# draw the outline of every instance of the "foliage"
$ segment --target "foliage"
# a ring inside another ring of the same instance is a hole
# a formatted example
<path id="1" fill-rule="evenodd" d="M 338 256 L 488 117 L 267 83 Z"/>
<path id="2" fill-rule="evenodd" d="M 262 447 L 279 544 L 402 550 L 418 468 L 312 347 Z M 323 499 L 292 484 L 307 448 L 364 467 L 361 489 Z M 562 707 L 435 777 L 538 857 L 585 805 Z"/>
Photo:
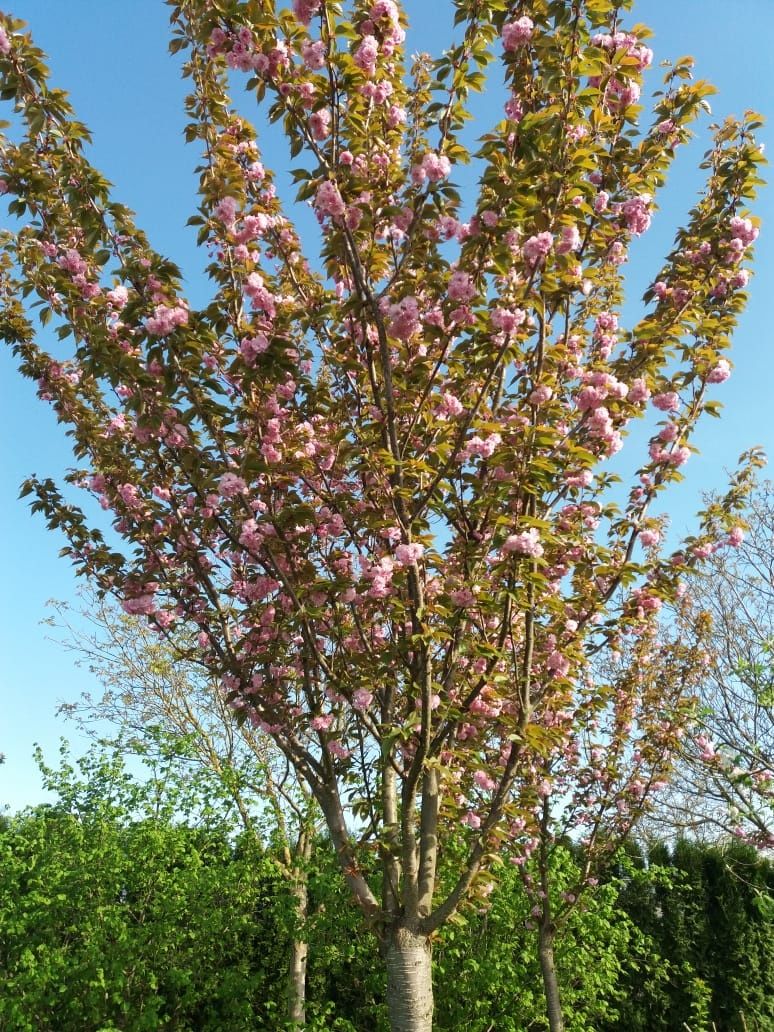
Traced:
<path id="1" fill-rule="evenodd" d="M 58 802 L 10 817 L 0 831 L 0 966 L 4 988 L 0 997 L 0 1028 L 34 1032 L 83 1032 L 87 1030 L 254 1029 L 257 1016 L 271 1028 L 284 991 L 285 952 L 277 878 L 273 864 L 248 837 L 235 846 L 226 824 L 215 821 L 210 810 L 204 828 L 170 819 L 189 786 L 153 779 L 138 783 L 115 756 L 93 754 L 72 767 L 65 757 L 59 770 L 45 769 L 48 787 L 59 795 Z"/>
<path id="2" fill-rule="evenodd" d="M 144 781 L 128 771 L 115 754 L 96 751 L 73 765 L 64 751 L 58 768 L 43 768 L 55 802 L 5 819 L 0 826 L 0 956 L 3 977 L 0 1028 L 46 1032 L 171 1029 L 275 1032 L 284 1027 L 285 958 L 293 928 L 292 902 L 271 855 L 261 851 L 252 836 L 230 831 L 229 800 L 219 814 L 211 797 L 205 826 L 195 824 L 194 790 L 170 773 Z M 739 843 L 725 850 L 680 841 L 674 848 L 653 845 L 647 865 L 636 846 L 621 854 L 609 877 L 573 911 L 556 947 L 568 1032 L 670 1032 L 686 1021 L 695 1032 L 709 1032 L 712 1023 L 731 1032 L 756 1030 L 771 1028 L 774 993 L 774 865 Z M 503 862 L 486 900 L 443 928 L 435 943 L 436 1024 L 439 1032 L 537 1032 L 547 1027 L 531 924 L 535 918 L 515 864 Z M 303 928 L 310 947 L 306 1027 L 312 1032 L 384 1032 L 390 1026 L 383 1001 L 384 975 L 372 960 L 373 947 L 359 932 L 360 914 L 342 884 L 330 844 L 318 840 L 309 872 L 309 916 Z M 583 856 L 566 847 L 552 854 L 552 884 L 559 895 L 576 881 Z M 187 796 L 187 821 L 174 820 L 175 807 Z"/>
<path id="3" fill-rule="evenodd" d="M 470 1028 L 471 1032 L 541 1030 L 547 1028 L 540 969 L 534 943 L 532 904 L 513 865 L 506 865 L 500 874 L 487 907 L 462 924 L 446 928 L 437 947 L 438 984 L 458 987 L 454 992 L 438 992 L 438 1030 Z M 575 908 L 555 947 L 567 1032 L 597 1032 L 603 1019 L 615 1018 L 628 990 L 628 978 L 636 973 L 657 981 L 663 966 L 646 937 L 618 906 L 618 887 L 612 882 L 597 888 L 581 907 Z M 570 850 L 562 849 L 553 854 L 551 883 L 559 893 L 577 882 L 580 866 Z"/>
<path id="4" fill-rule="evenodd" d="M 48 622 L 63 636 L 62 642 L 100 680 L 99 694 L 84 693 L 78 701 L 60 707 L 101 743 L 109 733 L 113 747 L 169 769 L 173 764 L 176 781 L 187 785 L 199 805 L 214 791 L 218 802 L 238 818 L 245 832 L 271 848 L 277 872 L 282 874 L 294 903 L 293 912 L 287 915 L 286 926 L 291 937 L 288 971 L 287 1017 L 291 1025 L 304 1023 L 306 881 L 319 815 L 307 789 L 265 732 L 238 720 L 215 681 L 193 659 L 180 659 L 180 641 L 160 639 L 142 620 L 121 611 L 106 599 L 85 593 L 84 605 L 76 616 L 65 603 L 53 603 L 54 614 Z"/>
<path id="5" fill-rule="evenodd" d="M 656 984 L 631 973 L 624 981 L 625 994 L 620 1027 L 648 1032 L 670 1032 L 686 1023 L 697 1032 L 713 1027 L 734 1032 L 770 1029 L 774 1020 L 774 930 L 771 903 L 774 890 L 774 865 L 750 847 L 735 842 L 722 847 L 680 840 L 671 848 L 658 844 L 649 850 L 649 870 L 629 866 L 619 904 L 632 920 L 651 939 L 668 975 Z M 620 1026 L 610 1023 L 600 1025 L 601 1032 L 611 1032 Z"/>

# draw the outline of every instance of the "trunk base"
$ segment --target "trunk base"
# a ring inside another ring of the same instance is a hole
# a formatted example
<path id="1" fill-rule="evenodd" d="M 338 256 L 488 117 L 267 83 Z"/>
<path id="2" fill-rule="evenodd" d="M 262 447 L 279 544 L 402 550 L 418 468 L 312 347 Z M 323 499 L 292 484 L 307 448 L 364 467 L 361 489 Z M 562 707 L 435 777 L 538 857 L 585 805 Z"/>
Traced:
<path id="1" fill-rule="evenodd" d="M 432 948 L 428 939 L 405 928 L 397 928 L 392 931 L 384 949 L 384 956 L 387 973 L 387 999 L 392 1032 L 432 1032 L 433 1001 L 431 960 Z"/>
<path id="2" fill-rule="evenodd" d="M 558 981 L 556 973 L 554 955 L 554 929 L 541 927 L 539 935 L 539 956 L 544 985 L 550 1032 L 565 1032 Z"/>

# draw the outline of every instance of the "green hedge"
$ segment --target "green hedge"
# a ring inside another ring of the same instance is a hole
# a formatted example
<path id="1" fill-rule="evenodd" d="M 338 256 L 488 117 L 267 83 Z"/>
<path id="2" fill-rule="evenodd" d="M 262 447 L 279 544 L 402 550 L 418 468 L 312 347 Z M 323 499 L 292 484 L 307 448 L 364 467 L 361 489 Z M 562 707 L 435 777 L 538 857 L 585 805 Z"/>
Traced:
<path id="1" fill-rule="evenodd" d="M 60 802 L 0 821 L 0 1029 L 10 1032 L 138 1032 L 160 1029 L 276 1032 L 285 1027 L 285 985 L 291 923 L 287 889 L 272 858 L 253 837 L 238 834 L 210 795 L 197 827 L 188 783 L 133 781 L 118 761 L 101 759 L 47 773 Z M 655 846 L 647 858 L 632 848 L 574 916 L 556 946 L 568 1032 L 673 1032 L 689 1024 L 693 1031 L 772 1032 L 774 1020 L 774 865 L 739 843 L 722 850 L 681 841 L 673 847 Z M 434 947 L 437 1032 L 534 1032 L 547 1028 L 533 931 L 517 870 L 504 864 L 501 879 L 484 907 L 445 929 Z M 364 932 L 325 843 L 320 842 L 310 872 L 308 1029 L 344 1032 L 383 1032 L 387 1027 L 383 1003 L 383 976 L 374 939 Z M 569 849 L 557 852 L 553 875 L 558 891 L 574 877 L 576 860 Z"/>

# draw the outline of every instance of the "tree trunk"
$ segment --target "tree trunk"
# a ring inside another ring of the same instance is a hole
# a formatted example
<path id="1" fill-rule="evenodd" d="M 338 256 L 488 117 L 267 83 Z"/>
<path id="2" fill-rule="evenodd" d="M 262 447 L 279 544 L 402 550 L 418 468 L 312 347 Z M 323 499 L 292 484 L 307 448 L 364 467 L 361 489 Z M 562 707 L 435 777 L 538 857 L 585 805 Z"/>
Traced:
<path id="1" fill-rule="evenodd" d="M 433 950 L 428 939 L 402 926 L 393 930 L 384 948 L 384 954 L 387 973 L 387 996 L 391 1032 L 432 1032 L 433 998 L 431 958 Z"/>
<path id="2" fill-rule="evenodd" d="M 308 945 L 304 938 L 304 926 L 307 917 L 308 897 L 307 887 L 304 874 L 301 879 L 295 882 L 292 889 L 295 907 L 295 929 L 291 946 L 288 988 L 288 1017 L 294 1027 L 302 1028 L 305 1024 L 306 976 Z"/>
<path id="3" fill-rule="evenodd" d="M 539 956 L 544 985 L 550 1032 L 564 1032 L 565 1028 L 562 1012 L 560 995 L 555 966 L 553 945 L 555 932 L 552 927 L 541 924 L 539 931 Z"/>

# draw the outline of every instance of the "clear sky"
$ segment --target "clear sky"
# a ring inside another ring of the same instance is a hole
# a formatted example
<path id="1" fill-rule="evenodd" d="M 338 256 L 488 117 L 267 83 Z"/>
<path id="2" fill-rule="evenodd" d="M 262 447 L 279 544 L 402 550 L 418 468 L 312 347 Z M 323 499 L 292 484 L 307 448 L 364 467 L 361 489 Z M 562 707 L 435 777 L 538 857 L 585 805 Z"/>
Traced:
<path id="1" fill-rule="evenodd" d="M 207 289 L 201 277 L 202 259 L 184 222 L 194 212 L 196 148 L 182 143 L 184 82 L 179 78 L 179 61 L 167 53 L 167 6 L 160 0 L 132 0 L 131 4 L 96 0 L 10 0 L 5 9 L 29 22 L 39 45 L 49 54 L 54 84 L 68 90 L 78 115 L 93 131 L 92 160 L 115 185 L 114 197 L 133 208 L 156 249 L 179 263 L 187 274 L 188 296 L 195 305 Z M 48 629 L 41 626 L 47 598 L 74 600 L 77 584 L 68 562 L 57 557 L 63 542 L 17 500 L 19 483 L 30 473 L 57 476 L 69 463 L 69 448 L 49 409 L 35 398 L 33 386 L 17 374 L 6 349 L 0 350 L 0 544 L 4 587 L 0 598 L 0 748 L 7 760 L 0 768 L 0 805 L 14 809 L 45 797 L 30 753 L 36 741 L 53 760 L 60 735 L 70 738 L 76 751 L 84 746 L 73 725 L 55 714 L 58 702 L 75 700 L 82 690 L 95 688 L 88 672 L 76 667 L 72 656 L 47 639 Z M 755 207 L 764 224 L 757 250 L 750 304 L 737 333 L 734 350 L 735 374 L 719 393 L 726 406 L 722 420 L 706 422 L 695 440 L 703 453 L 686 466 L 686 482 L 669 503 L 675 529 L 687 530 L 703 490 L 723 487 L 725 472 L 745 448 L 757 443 L 774 453 L 771 322 L 774 305 L 774 189 L 767 188 Z M 715 119 L 753 107 L 774 123 L 774 79 L 770 47 L 774 34 L 774 0 L 638 0 L 629 19 L 652 27 L 656 61 L 692 53 L 698 75 L 715 83 L 720 93 L 711 100 Z M 680 155 L 652 231 L 634 250 L 629 269 L 634 302 L 669 247 L 680 218 L 693 201 L 702 183 L 697 164 L 707 142 L 707 117 L 699 140 Z M 408 0 L 410 49 L 436 53 L 454 40 L 450 0 Z M 289 165 L 276 133 L 266 132 L 259 119 L 265 162 L 282 174 Z M 499 96 L 477 100 L 475 130 L 485 132 L 489 122 L 500 118 Z M 771 126 L 761 132 L 771 151 L 774 130 Z M 649 78 L 655 90 L 659 74 L 657 68 Z"/>

